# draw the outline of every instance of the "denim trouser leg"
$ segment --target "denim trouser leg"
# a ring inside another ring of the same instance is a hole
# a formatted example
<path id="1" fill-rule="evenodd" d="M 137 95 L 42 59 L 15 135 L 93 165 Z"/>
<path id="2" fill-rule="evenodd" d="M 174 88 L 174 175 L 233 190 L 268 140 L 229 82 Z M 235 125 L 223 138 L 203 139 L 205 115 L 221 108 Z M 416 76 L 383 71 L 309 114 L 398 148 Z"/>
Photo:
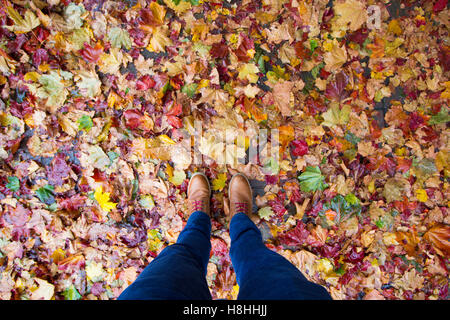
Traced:
<path id="1" fill-rule="evenodd" d="M 122 292 L 118 299 L 121 300 L 153 300 L 157 299 L 178 300 L 190 299 L 197 300 L 211 299 L 211 295 L 206 280 L 207 266 L 209 259 L 211 248 L 210 238 L 211 228 L 210 217 L 205 213 L 200 211 L 196 211 L 189 218 L 185 227 L 179 236 L 176 243 L 165 248 L 144 270 L 133 283 Z"/>
<path id="2" fill-rule="evenodd" d="M 230 230 L 231 244 L 230 255 L 236 274 L 237 281 L 240 287 L 238 299 L 242 300 L 261 299 L 293 300 L 304 299 L 310 300 L 327 299 L 331 299 L 330 295 L 322 286 L 308 281 L 298 269 L 285 258 L 267 248 L 263 243 L 261 233 L 253 222 L 243 213 L 237 213 L 232 219 L 230 223 Z"/>

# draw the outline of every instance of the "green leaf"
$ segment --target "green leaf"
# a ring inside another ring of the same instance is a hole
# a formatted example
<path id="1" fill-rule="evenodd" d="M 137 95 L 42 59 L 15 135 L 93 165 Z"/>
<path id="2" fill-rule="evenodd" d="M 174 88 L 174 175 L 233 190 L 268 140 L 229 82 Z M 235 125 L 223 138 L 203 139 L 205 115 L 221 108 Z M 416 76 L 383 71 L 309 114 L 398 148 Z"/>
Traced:
<path id="1" fill-rule="evenodd" d="M 271 208 L 272 207 L 265 207 L 261 208 L 258 210 L 258 214 L 260 218 L 265 220 L 268 221 L 274 213 Z"/>
<path id="2" fill-rule="evenodd" d="M 195 6 L 199 4 L 199 0 L 190 0 L 191 5 Z"/>
<path id="3" fill-rule="evenodd" d="M 350 204 L 352 205 L 359 204 L 360 202 L 358 198 L 352 193 L 350 193 L 345 196 L 345 200 Z"/>
<path id="4" fill-rule="evenodd" d="M 193 98 L 196 92 L 198 85 L 197 83 L 189 83 L 191 84 L 187 84 L 182 87 L 182 92 L 188 95 L 189 98 Z"/>
<path id="5" fill-rule="evenodd" d="M 17 177 L 13 176 L 9 177 L 8 178 L 8 183 L 6 184 L 6 188 L 7 188 L 13 192 L 15 192 L 19 190 L 20 186 L 20 181 Z"/>
<path id="6" fill-rule="evenodd" d="M 361 139 L 352 133 L 351 132 L 347 132 L 344 137 L 346 140 L 355 145 L 359 143 L 361 140 Z"/>
<path id="7" fill-rule="evenodd" d="M 334 219 L 334 223 L 339 224 L 348 219 L 355 214 L 360 215 L 362 209 L 358 199 L 354 195 L 347 198 L 341 195 L 337 195 L 328 203 L 324 204 L 323 209 L 319 212 L 319 216 L 322 218 L 322 222 L 326 228 L 328 225 L 326 216 L 326 212 L 331 209 L 337 214 Z"/>
<path id="8" fill-rule="evenodd" d="M 278 161 L 277 161 L 271 157 L 265 164 L 264 167 L 266 169 L 270 169 L 270 174 L 272 175 L 276 175 L 278 174 L 280 169 Z"/>
<path id="9" fill-rule="evenodd" d="M 315 80 L 319 74 L 321 70 L 324 66 L 325 64 L 323 62 L 313 68 L 312 70 L 311 68 L 311 74 Z"/>
<path id="10" fill-rule="evenodd" d="M 322 114 L 324 121 L 322 125 L 330 127 L 334 127 L 338 125 L 342 125 L 346 124 L 349 120 L 349 116 L 351 111 L 351 107 L 348 105 L 344 105 L 341 110 L 338 104 L 333 104 L 327 111 Z"/>
<path id="11" fill-rule="evenodd" d="M 40 200 L 42 202 L 48 205 L 50 205 L 55 202 L 55 200 L 53 194 L 54 190 L 54 186 L 48 185 L 48 184 L 36 190 L 36 194 Z"/>
<path id="12" fill-rule="evenodd" d="M 429 119 L 428 124 L 431 125 L 446 123 L 450 121 L 450 116 L 448 110 L 445 106 L 442 106 L 440 112 L 435 115 L 434 115 Z"/>
<path id="13" fill-rule="evenodd" d="M 82 296 L 79 293 L 73 284 L 63 292 L 63 294 L 65 298 L 65 300 L 77 300 L 81 299 Z"/>
<path id="14" fill-rule="evenodd" d="M 318 41 L 315 39 L 310 39 L 310 47 L 311 53 L 314 52 L 315 48 L 319 47 L 318 46 Z"/>
<path id="15" fill-rule="evenodd" d="M 77 122 L 78 122 L 79 126 L 79 130 L 83 130 L 88 131 L 92 128 L 93 124 L 93 123 L 92 119 L 88 116 L 86 115 L 84 115 L 80 117 Z"/>
<path id="16" fill-rule="evenodd" d="M 300 182 L 301 191 L 308 192 L 320 190 L 324 191 L 323 190 L 329 186 L 324 182 L 325 178 L 321 173 L 319 167 L 306 166 L 308 167 L 306 169 L 298 178 Z"/>
<path id="17" fill-rule="evenodd" d="M 110 160 L 110 162 L 109 166 L 111 166 L 113 164 L 114 160 L 116 160 L 119 156 L 119 154 L 113 151 L 109 151 L 108 153 L 107 151 L 107 154 Z"/>
<path id="18" fill-rule="evenodd" d="M 180 0 L 172 0 L 172 2 L 176 5 L 180 5 L 178 4 L 182 1 Z"/>
<path id="19" fill-rule="evenodd" d="M 140 197 L 139 203 L 143 208 L 151 210 L 152 209 L 156 206 L 155 205 L 152 195 L 148 194 L 150 195 L 145 195 Z"/>
<path id="20" fill-rule="evenodd" d="M 381 216 L 375 223 L 378 228 L 382 229 L 384 226 L 384 222 Z"/>
<path id="21" fill-rule="evenodd" d="M 136 198 L 138 191 L 139 188 L 138 179 L 133 179 L 132 182 L 132 198 L 130 199 L 134 200 Z"/>

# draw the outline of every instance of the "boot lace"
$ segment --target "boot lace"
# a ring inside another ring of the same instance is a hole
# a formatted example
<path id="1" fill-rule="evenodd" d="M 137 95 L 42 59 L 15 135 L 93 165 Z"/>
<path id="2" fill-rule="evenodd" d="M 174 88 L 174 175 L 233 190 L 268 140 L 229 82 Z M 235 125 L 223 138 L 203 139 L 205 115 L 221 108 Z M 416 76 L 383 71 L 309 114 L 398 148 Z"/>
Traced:
<path id="1" fill-rule="evenodd" d="M 192 200 L 192 204 L 194 212 L 195 211 L 201 211 L 203 207 L 203 201 L 201 200 Z"/>
<path id="2" fill-rule="evenodd" d="M 245 202 L 235 202 L 236 212 L 241 212 L 246 213 L 247 211 L 247 203 Z"/>

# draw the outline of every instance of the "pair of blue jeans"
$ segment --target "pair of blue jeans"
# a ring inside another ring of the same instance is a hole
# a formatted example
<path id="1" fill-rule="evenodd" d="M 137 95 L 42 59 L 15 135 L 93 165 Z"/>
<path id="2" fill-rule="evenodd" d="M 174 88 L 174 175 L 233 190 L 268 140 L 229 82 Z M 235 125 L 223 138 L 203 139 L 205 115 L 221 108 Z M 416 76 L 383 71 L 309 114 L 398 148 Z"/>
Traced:
<path id="1" fill-rule="evenodd" d="M 179 236 L 176 243 L 165 248 L 144 270 L 133 283 L 124 290 L 118 300 L 208 300 L 212 299 L 206 280 L 207 266 L 209 260 L 211 248 L 210 236 L 211 232 L 211 224 L 210 217 L 204 212 L 196 211 L 189 218 L 185 227 Z M 230 222 L 230 232 L 231 242 L 230 255 L 239 288 L 238 300 L 331 300 L 330 295 L 323 287 L 307 280 L 299 270 L 285 258 L 269 249 L 264 245 L 260 231 L 252 221 L 243 213 L 237 213 Z"/>

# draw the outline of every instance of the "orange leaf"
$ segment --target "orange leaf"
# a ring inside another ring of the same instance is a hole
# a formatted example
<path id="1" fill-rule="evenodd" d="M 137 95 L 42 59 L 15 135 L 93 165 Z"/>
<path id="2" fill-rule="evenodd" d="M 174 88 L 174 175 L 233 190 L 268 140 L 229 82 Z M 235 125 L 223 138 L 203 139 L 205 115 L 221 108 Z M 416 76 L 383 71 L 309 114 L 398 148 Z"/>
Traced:
<path id="1" fill-rule="evenodd" d="M 401 231 L 399 232 L 395 232 L 396 238 L 396 239 L 402 246 L 405 250 L 409 256 L 417 256 L 418 252 L 418 248 L 417 246 L 419 242 L 416 231 L 412 232 L 405 232 Z"/>
<path id="2" fill-rule="evenodd" d="M 447 258 L 450 254 L 450 226 L 442 224 L 437 224 L 430 229 L 424 234 L 423 238 L 431 244 L 438 254 Z"/>

